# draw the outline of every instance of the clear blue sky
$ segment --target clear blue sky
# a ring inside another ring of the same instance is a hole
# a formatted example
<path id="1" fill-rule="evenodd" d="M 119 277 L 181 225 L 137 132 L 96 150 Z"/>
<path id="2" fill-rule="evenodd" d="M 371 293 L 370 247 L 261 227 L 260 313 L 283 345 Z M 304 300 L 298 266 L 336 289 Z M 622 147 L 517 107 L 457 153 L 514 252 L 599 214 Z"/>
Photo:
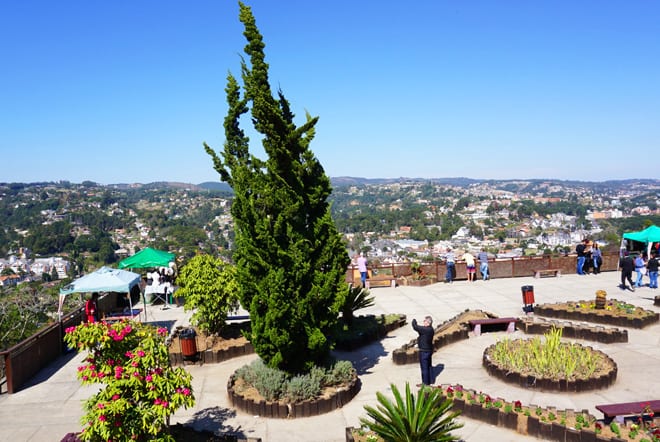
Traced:
<path id="1" fill-rule="evenodd" d="M 392 177 L 548 178 L 594 180 L 660 176 L 660 2 L 651 1 L 459 1 L 421 0 L 413 2 L 336 0 L 331 2 L 253 0 L 250 5 L 264 39 L 272 86 L 282 88 L 301 124 L 306 110 L 320 118 L 312 148 L 329 176 Z M 195 183 L 220 180 L 201 144 L 204 140 L 220 151 L 224 137 L 222 123 L 226 110 L 224 91 L 228 71 L 240 77 L 240 57 L 245 44 L 236 1 L 218 0 L 20 1 L 4 1 L 0 7 L 0 182 L 75 181 L 91 180 L 101 183 L 172 181 Z M 254 153 L 263 152 L 255 143 Z"/>

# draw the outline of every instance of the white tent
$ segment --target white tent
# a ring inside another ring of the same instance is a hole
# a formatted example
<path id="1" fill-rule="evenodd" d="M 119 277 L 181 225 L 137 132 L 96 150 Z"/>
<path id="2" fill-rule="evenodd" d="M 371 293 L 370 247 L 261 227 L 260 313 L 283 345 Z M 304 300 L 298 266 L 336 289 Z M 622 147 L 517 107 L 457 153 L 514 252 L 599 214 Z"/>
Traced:
<path id="1" fill-rule="evenodd" d="M 78 279 L 60 289 L 58 312 L 58 317 L 61 317 L 64 300 L 67 295 L 74 293 L 103 292 L 109 292 L 130 293 L 132 288 L 140 283 L 141 275 L 129 271 L 109 268 L 105 266 L 101 268 Z M 133 310 L 131 297 L 129 296 L 129 302 L 132 314 Z"/>

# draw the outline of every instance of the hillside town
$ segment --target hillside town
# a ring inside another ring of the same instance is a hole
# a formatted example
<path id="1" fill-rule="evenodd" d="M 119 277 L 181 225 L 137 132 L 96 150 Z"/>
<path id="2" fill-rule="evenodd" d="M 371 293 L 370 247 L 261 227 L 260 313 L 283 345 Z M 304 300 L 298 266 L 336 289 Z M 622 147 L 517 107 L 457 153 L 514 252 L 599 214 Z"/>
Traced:
<path id="1" fill-rule="evenodd" d="M 344 235 L 351 257 L 363 250 L 369 258 L 383 263 L 440 259 L 447 248 L 475 252 L 485 248 L 492 257 L 510 257 L 539 254 L 563 254 L 573 252 L 576 244 L 586 238 L 596 240 L 601 247 L 619 248 L 621 221 L 660 217 L 660 180 L 594 183 L 530 180 L 483 181 L 461 179 L 431 180 L 371 180 L 352 178 L 333 179 L 332 209 L 338 226 Z M 63 279 L 81 271 L 81 258 L 93 259 L 97 264 L 110 264 L 148 246 L 167 248 L 184 258 L 199 249 L 230 257 L 233 225 L 229 210 L 232 198 L 230 193 L 214 191 L 201 185 L 171 183 L 118 185 L 103 186 L 88 182 L 78 184 L 60 183 L 0 184 L 0 205 L 3 209 L 0 243 L 0 286 L 8 286 L 34 279 Z M 66 225 L 65 240 L 47 237 L 59 225 Z"/>

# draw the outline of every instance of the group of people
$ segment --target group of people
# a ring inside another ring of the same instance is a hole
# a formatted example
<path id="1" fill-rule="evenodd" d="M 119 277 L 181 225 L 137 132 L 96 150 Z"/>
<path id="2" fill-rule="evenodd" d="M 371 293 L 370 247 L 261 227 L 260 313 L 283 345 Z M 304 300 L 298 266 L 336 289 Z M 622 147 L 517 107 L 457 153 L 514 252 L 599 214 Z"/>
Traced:
<path id="1" fill-rule="evenodd" d="M 635 292 L 635 288 L 643 287 L 644 283 L 643 279 L 646 274 L 649 278 L 649 288 L 658 289 L 658 271 L 659 263 L 658 254 L 656 249 L 652 249 L 649 257 L 643 253 L 639 253 L 634 258 L 627 250 L 623 251 L 619 262 L 619 266 L 621 270 L 621 280 L 620 289 L 627 289 L 626 280 L 630 285 L 630 290 Z M 632 278 L 633 270 L 636 274 L 636 279 L 634 284 Z"/>
<path id="2" fill-rule="evenodd" d="M 472 282 L 476 280 L 476 260 L 478 260 L 483 281 L 490 279 L 488 263 L 488 255 L 483 247 L 478 254 L 476 259 L 468 250 L 462 255 L 462 259 L 466 264 L 467 280 Z M 456 276 L 456 257 L 451 248 L 447 248 L 444 257 L 446 268 L 445 283 L 452 283 Z"/>
<path id="3" fill-rule="evenodd" d="M 602 266 L 602 253 L 597 243 L 584 238 L 584 240 L 576 246 L 577 261 L 576 268 L 576 272 L 578 275 L 599 274 Z"/>

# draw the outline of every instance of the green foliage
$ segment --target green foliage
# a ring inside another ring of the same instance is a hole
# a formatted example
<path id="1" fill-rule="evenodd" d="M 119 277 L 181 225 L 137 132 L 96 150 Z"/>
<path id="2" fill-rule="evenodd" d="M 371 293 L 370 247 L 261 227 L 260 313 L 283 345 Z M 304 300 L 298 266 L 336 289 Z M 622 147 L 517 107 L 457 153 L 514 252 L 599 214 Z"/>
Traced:
<path id="1" fill-rule="evenodd" d="M 167 430 L 170 416 L 181 407 L 187 408 L 195 405 L 191 384 L 192 376 L 181 367 L 172 368 L 169 363 L 168 349 L 165 343 L 166 329 L 129 321 L 123 321 L 111 325 L 104 322 L 91 324 L 84 323 L 77 327 L 67 328 L 64 340 L 71 347 L 88 352 L 88 356 L 78 370 L 77 375 L 83 385 L 99 384 L 103 386 L 84 403 L 85 414 L 80 422 L 85 426 L 80 437 L 83 441 L 114 440 L 123 441 L 132 440 L 173 441 Z"/>
<path id="2" fill-rule="evenodd" d="M 281 370 L 266 366 L 262 360 L 258 359 L 250 364 L 239 368 L 235 373 L 236 377 L 242 379 L 245 383 L 254 387 L 267 401 L 278 401 L 295 402 L 317 398 L 325 387 L 345 384 L 352 380 L 356 372 L 349 361 L 338 361 L 335 365 L 328 368 L 314 366 L 306 374 L 291 375 Z"/>
<path id="3" fill-rule="evenodd" d="M 375 300 L 373 296 L 370 296 L 370 293 L 368 289 L 358 286 L 350 286 L 341 308 L 343 322 L 348 325 L 352 325 L 354 317 L 354 312 L 361 309 L 369 307 L 374 305 Z"/>
<path id="4" fill-rule="evenodd" d="M 377 408 L 369 406 L 364 407 L 370 419 L 360 418 L 361 423 L 386 441 L 397 442 L 453 441 L 459 439 L 450 432 L 463 426 L 454 419 L 461 413 L 451 411 L 452 401 L 443 399 L 437 388 L 420 388 L 416 396 L 410 391 L 410 385 L 406 383 L 404 397 L 395 385 L 391 384 L 394 401 L 389 399 L 380 392 L 376 393 L 379 404 Z"/>
<path id="5" fill-rule="evenodd" d="M 316 377 L 306 374 L 293 376 L 288 382 L 287 381 L 285 394 L 288 399 L 294 402 L 311 399 L 319 395 L 321 388 L 320 380 Z"/>
<path id="6" fill-rule="evenodd" d="M 196 255 L 180 270 L 177 281 L 179 288 L 176 292 L 177 296 L 182 296 L 185 300 L 184 309 L 189 310 L 195 309 L 190 321 L 207 333 L 219 332 L 225 324 L 229 312 L 238 309 L 238 288 L 236 280 L 236 266 L 225 264 L 221 259 L 206 255 Z"/>
<path id="7" fill-rule="evenodd" d="M 251 341 L 257 353 L 269 366 L 281 368 L 290 373 L 305 372 L 327 359 L 332 344 L 326 337 L 328 329 L 338 320 L 338 313 L 345 291 L 341 291 L 346 267 L 350 261 L 344 245 L 330 215 L 328 199 L 331 192 L 330 180 L 309 148 L 318 119 L 307 114 L 305 123 L 297 128 L 289 103 L 281 91 L 274 96 L 268 81 L 268 68 L 263 50 L 265 45 L 257 27 L 250 8 L 241 3 L 239 17 L 244 26 L 246 58 L 241 63 L 244 95 L 234 75 L 229 74 L 226 89 L 228 112 L 224 122 L 226 142 L 223 153 L 219 155 L 208 146 L 204 145 L 222 179 L 234 189 L 235 197 L 231 209 L 235 225 L 237 277 L 242 305 L 249 309 L 252 323 Z M 250 154 L 248 139 L 239 124 L 241 116 L 249 111 L 255 130 L 262 135 L 262 144 L 268 158 L 264 161 Z"/>
<path id="8" fill-rule="evenodd" d="M 553 328 L 544 335 L 544 342 L 538 337 L 526 340 L 511 340 L 506 338 L 498 342 L 489 353 L 490 357 L 504 368 L 520 372 L 524 370 L 537 376 L 544 376 L 556 379 L 566 379 L 571 380 L 589 378 L 603 361 L 602 354 L 596 353 L 591 349 L 575 343 L 561 343 L 562 329 Z"/>

